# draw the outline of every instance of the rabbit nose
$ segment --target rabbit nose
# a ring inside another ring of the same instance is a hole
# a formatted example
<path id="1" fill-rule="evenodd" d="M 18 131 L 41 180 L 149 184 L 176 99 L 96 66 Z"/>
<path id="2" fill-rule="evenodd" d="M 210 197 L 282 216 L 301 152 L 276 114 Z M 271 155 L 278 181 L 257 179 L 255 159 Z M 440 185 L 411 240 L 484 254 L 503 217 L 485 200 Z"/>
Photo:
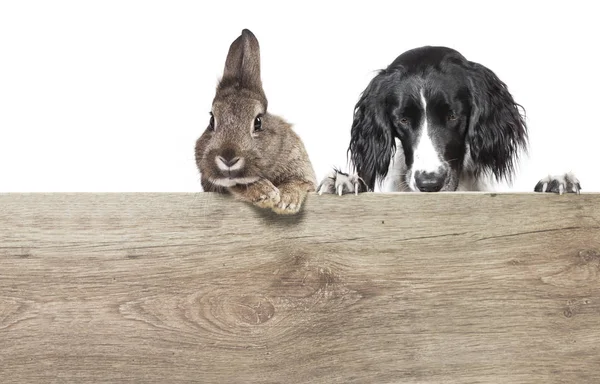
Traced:
<path id="1" fill-rule="evenodd" d="M 228 167 L 232 167 L 233 166 L 238 162 L 240 158 L 239 157 L 235 157 L 230 159 L 227 159 L 221 156 L 218 156 L 219 161 L 221 162 Z"/>
<path id="2" fill-rule="evenodd" d="M 237 156 L 236 157 L 228 158 L 221 156 L 217 156 L 216 159 L 217 166 L 222 170 L 225 171 L 231 171 L 240 169 L 243 165 L 243 159 Z"/>

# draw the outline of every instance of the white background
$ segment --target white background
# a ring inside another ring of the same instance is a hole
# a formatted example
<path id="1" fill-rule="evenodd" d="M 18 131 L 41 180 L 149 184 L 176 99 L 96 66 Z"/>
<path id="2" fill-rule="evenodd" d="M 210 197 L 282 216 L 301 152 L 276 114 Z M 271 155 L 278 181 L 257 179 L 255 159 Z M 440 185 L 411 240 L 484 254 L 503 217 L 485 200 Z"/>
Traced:
<path id="1" fill-rule="evenodd" d="M 334 165 L 344 166 L 354 105 L 376 70 L 384 68 L 403 51 L 423 45 L 444 45 L 457 49 L 468 58 L 492 69 L 508 86 L 515 99 L 527 109 L 531 144 L 530 157 L 524 161 L 512 191 L 530 191 L 539 178 L 550 173 L 575 170 L 585 191 L 600 191 L 599 155 L 597 151 L 600 128 L 597 117 L 599 112 L 598 38 L 600 29 L 593 1 L 544 2 L 532 1 L 390 1 L 330 2 L 321 0 L 300 2 L 222 1 L 0 1 L 0 191 L 200 191 L 199 176 L 194 164 L 194 142 L 207 125 L 211 103 L 229 45 L 245 27 L 251 29 L 261 42 L 263 82 L 271 112 L 284 116 L 304 140 L 319 179 Z"/>

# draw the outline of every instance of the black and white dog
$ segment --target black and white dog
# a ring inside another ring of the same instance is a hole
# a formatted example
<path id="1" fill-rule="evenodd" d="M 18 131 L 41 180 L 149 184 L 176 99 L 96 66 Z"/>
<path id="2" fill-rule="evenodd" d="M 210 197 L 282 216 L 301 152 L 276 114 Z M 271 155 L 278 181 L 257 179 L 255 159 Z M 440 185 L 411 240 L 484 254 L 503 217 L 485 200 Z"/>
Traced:
<path id="1" fill-rule="evenodd" d="M 318 193 L 355 193 L 374 190 L 377 183 L 387 191 L 418 191 L 427 192 L 450 191 L 485 191 L 490 181 L 512 180 L 519 154 L 527 150 L 527 127 L 519 105 L 514 101 L 505 84 L 490 70 L 482 65 L 467 60 L 458 52 L 450 48 L 426 46 L 405 52 L 371 81 L 361 96 L 355 108 L 349 150 L 350 159 L 356 173 L 346 174 L 336 170 L 321 183 Z M 542 179 L 534 188 L 536 192 L 580 192 L 580 184 L 572 174 Z"/>

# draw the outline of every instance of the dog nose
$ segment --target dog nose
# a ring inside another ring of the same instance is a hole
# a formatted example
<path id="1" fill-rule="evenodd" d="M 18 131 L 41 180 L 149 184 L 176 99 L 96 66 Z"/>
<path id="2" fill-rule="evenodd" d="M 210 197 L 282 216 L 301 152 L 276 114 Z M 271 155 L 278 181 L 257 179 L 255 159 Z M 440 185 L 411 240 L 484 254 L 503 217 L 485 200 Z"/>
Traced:
<path id="1" fill-rule="evenodd" d="M 446 178 L 446 173 L 416 171 L 414 176 L 415 180 L 416 187 L 422 192 L 437 192 L 441 190 L 444 185 Z"/>
<path id="2" fill-rule="evenodd" d="M 226 158 L 222 156 L 217 156 L 217 158 L 221 163 L 227 167 L 232 167 L 236 164 L 237 164 L 240 159 L 240 157 Z"/>

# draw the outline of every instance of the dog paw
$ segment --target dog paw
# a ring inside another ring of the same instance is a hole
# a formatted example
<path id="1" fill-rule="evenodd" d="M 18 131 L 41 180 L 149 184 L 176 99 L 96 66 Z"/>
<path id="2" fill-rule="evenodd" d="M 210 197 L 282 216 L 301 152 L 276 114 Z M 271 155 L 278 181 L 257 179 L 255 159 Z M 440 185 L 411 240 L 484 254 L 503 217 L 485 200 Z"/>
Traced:
<path id="1" fill-rule="evenodd" d="M 545 178 L 540 180 L 536 185 L 534 189 L 535 192 L 544 192 L 557 193 L 562 195 L 564 193 L 573 193 L 580 194 L 581 186 L 579 180 L 571 173 L 566 173 L 568 174 L 553 176 L 549 176 Z"/>
<path id="2" fill-rule="evenodd" d="M 355 194 L 366 191 L 366 186 L 363 180 L 355 174 L 350 174 L 344 173 L 336 169 L 329 174 L 329 175 L 322 180 L 317 190 L 318 194 L 321 195 L 324 193 L 329 194 L 336 194 L 340 195 L 353 193 Z"/>

